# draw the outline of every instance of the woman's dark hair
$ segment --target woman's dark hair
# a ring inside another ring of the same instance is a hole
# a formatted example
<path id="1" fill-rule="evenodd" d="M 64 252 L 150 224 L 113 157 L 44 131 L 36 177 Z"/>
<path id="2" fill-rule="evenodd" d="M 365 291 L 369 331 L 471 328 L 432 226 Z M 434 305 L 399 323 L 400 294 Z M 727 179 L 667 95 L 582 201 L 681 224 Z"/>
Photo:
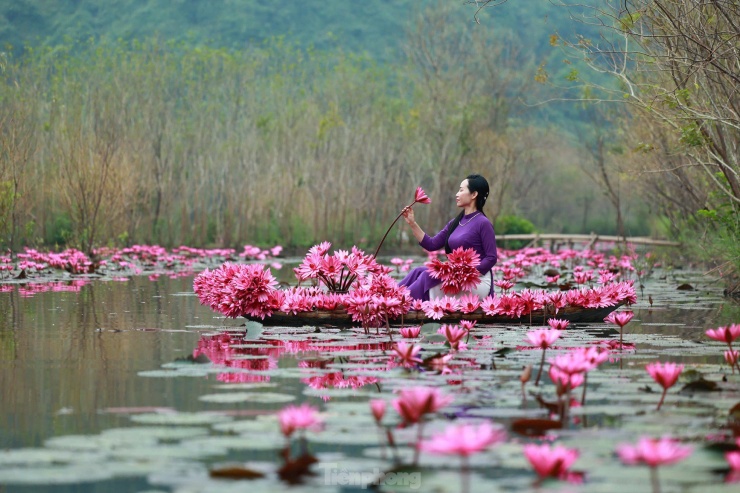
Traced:
<path id="1" fill-rule="evenodd" d="M 478 194 L 475 201 L 477 210 L 483 214 L 483 208 L 484 206 L 490 191 L 489 185 L 487 181 L 483 176 L 476 174 L 472 174 L 465 177 L 468 181 L 468 188 L 470 193 L 478 192 Z M 449 245 L 449 238 L 458 226 L 465 213 L 464 209 L 456 216 L 449 229 L 446 243 L 445 244 L 445 252 L 448 254 L 453 251 Z"/>

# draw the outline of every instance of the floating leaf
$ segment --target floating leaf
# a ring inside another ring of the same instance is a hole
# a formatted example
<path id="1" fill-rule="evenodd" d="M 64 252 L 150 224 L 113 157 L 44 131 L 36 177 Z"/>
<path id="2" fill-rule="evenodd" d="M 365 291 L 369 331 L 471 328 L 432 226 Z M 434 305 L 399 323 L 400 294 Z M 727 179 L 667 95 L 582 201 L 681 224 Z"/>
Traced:
<path id="1" fill-rule="evenodd" d="M 226 467 L 215 468 L 210 471 L 210 476 L 214 478 L 251 480 L 265 477 L 265 474 L 242 466 L 224 466 Z"/>
<path id="2" fill-rule="evenodd" d="M 151 413 L 145 414 L 134 415 L 129 418 L 136 423 L 162 425 L 207 425 L 232 421 L 232 417 L 226 415 L 214 413 Z"/>
<path id="3" fill-rule="evenodd" d="M 188 355 L 187 357 L 177 358 L 176 357 L 175 362 L 183 363 L 204 364 L 211 363 L 211 361 L 206 355 L 201 353 L 197 357 L 193 357 L 193 355 Z"/>
<path id="4" fill-rule="evenodd" d="M 195 438 L 181 441 L 180 446 L 197 450 L 201 448 L 213 450 L 272 450 L 281 448 L 285 442 L 284 438 L 276 428 L 259 434 L 245 434 L 237 436 L 211 436 Z"/>
<path id="5" fill-rule="evenodd" d="M 290 484 L 297 484 L 302 482 L 306 476 L 310 476 L 315 474 L 310 469 L 312 465 L 318 462 L 317 458 L 309 453 L 305 453 L 294 459 L 290 457 L 290 452 L 288 448 L 284 453 L 285 460 L 283 464 L 277 471 L 280 478 Z"/>
<path id="6" fill-rule="evenodd" d="M 11 484 L 40 485 L 69 484 L 89 483 L 107 480 L 112 478 L 113 474 L 107 469 L 95 463 L 76 463 L 67 466 L 47 467 L 39 467 L 0 469 L 0 484 L 7 485 Z"/>
<path id="7" fill-rule="evenodd" d="M 511 423 L 511 428 L 515 433 L 526 436 L 535 437 L 544 435 L 547 431 L 562 428 L 562 422 L 548 419 L 526 418 L 516 420 Z"/>
<path id="8" fill-rule="evenodd" d="M 294 395 L 287 394 L 264 392 L 265 393 L 251 392 L 234 392 L 230 393 L 207 394 L 199 397 L 199 400 L 206 402 L 221 403 L 253 402 L 258 403 L 281 403 L 290 402 L 296 399 Z"/>
<path id="9" fill-rule="evenodd" d="M 707 380 L 702 377 L 698 378 L 700 379 L 690 382 L 682 387 L 679 393 L 709 392 L 721 391 L 721 390 L 716 382 Z"/>

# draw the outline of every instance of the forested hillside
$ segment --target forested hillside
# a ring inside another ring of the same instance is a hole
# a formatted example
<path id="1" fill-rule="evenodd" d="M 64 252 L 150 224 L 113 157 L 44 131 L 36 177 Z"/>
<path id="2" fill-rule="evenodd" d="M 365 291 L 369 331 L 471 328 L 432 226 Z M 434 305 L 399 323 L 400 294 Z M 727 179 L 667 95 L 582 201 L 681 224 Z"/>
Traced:
<path id="1" fill-rule="evenodd" d="M 452 3 L 462 22 L 474 24 L 475 8 L 459 0 L 291 0 L 279 2 L 272 0 L 119 0 L 108 2 L 97 0 L 2 0 L 0 4 L 0 42 L 17 50 L 27 45 L 56 44 L 102 36 L 127 40 L 157 36 L 163 39 L 185 41 L 196 44 L 239 49 L 281 35 L 293 42 L 321 49 L 341 47 L 350 52 L 366 52 L 376 59 L 386 61 L 399 59 L 408 23 L 419 10 L 438 3 Z M 523 42 L 538 58 L 545 59 L 550 56 L 549 35 L 557 31 L 572 31 L 575 27 L 565 9 L 555 7 L 547 0 L 529 0 L 495 12 L 496 17 L 491 17 L 487 11 L 480 14 L 486 29 L 494 28 L 501 35 L 509 31 L 519 34 Z"/>
<path id="2" fill-rule="evenodd" d="M 599 113 L 575 103 L 537 104 L 570 93 L 561 88 L 583 77 L 550 38 L 553 33 L 578 26 L 565 21 L 565 10 L 550 9 L 547 1 L 517 2 L 500 17 L 486 14 L 476 25 L 474 7 L 457 2 L 369 1 L 252 2 L 239 0 L 212 2 L 136 0 L 106 4 L 89 1 L 46 2 L 29 0 L 3 6 L 5 41 L 24 45 L 0 55 L 5 83 L 0 94 L 0 134 L 8 151 L 0 162 L 0 243 L 14 247 L 25 244 L 76 244 L 88 250 L 98 243 L 237 244 L 248 241 L 308 246 L 319 238 L 358 244 L 375 240 L 414 187 L 422 184 L 436 200 L 419 215 L 434 228 L 454 211 L 452 196 L 461 176 L 475 170 L 491 178 L 492 190 L 487 212 L 501 233 L 535 227 L 545 231 L 614 233 L 623 226 L 615 220 L 614 207 L 626 215 L 626 234 L 646 234 L 654 224 L 638 197 L 613 177 L 618 195 L 604 199 L 594 166 L 622 159 Z"/>

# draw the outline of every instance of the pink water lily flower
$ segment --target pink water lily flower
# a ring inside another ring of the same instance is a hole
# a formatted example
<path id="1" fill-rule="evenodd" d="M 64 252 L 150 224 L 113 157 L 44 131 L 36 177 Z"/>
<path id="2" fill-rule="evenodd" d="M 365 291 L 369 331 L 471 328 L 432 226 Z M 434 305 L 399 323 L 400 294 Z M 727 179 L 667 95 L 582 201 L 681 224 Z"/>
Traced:
<path id="1" fill-rule="evenodd" d="M 679 376 L 684 369 L 684 365 L 677 364 L 668 362 L 664 364 L 657 362 L 647 364 L 646 369 L 651 376 L 663 389 L 663 393 L 656 410 L 659 410 L 663 403 L 667 390 L 677 382 Z"/>
<path id="2" fill-rule="evenodd" d="M 740 324 L 732 324 L 727 326 L 719 327 L 715 329 L 710 329 L 705 332 L 708 337 L 715 340 L 726 343 L 731 357 L 733 350 L 732 344 L 740 335 Z M 734 359 L 734 363 L 730 363 L 733 368 L 733 374 L 736 367 L 740 371 L 740 362 L 736 356 Z M 729 364 L 730 360 L 725 352 L 725 358 Z"/>
<path id="3" fill-rule="evenodd" d="M 529 331 L 526 335 L 529 342 L 538 347 L 542 348 L 542 355 L 539 370 L 535 382 L 536 387 L 539 383 L 544 365 L 546 349 L 552 346 L 552 343 L 559 338 L 562 333 L 561 331 L 553 329 L 536 329 L 538 330 Z"/>
<path id="4" fill-rule="evenodd" d="M 733 451 L 725 453 L 725 457 L 730 467 L 734 471 L 740 471 L 740 451 Z"/>
<path id="5" fill-rule="evenodd" d="M 704 333 L 710 338 L 718 341 L 727 343 L 728 345 L 735 341 L 740 335 L 740 324 L 733 324 L 726 326 L 708 330 Z"/>
<path id="6" fill-rule="evenodd" d="M 676 440 L 669 437 L 663 437 L 659 439 L 644 437 L 638 440 L 637 445 L 621 444 L 617 447 L 617 452 L 622 462 L 628 465 L 637 465 L 644 464 L 652 468 L 659 466 L 678 462 L 690 456 L 693 450 L 692 447 L 682 445 Z"/>
<path id="7" fill-rule="evenodd" d="M 549 326 L 553 329 L 561 331 L 566 330 L 570 323 L 568 320 L 557 319 L 553 318 L 549 318 L 547 321 Z"/>
<path id="8" fill-rule="evenodd" d="M 608 315 L 604 320 L 605 322 L 612 323 L 620 327 L 620 339 L 619 341 L 621 350 L 623 346 L 623 329 L 625 325 L 630 322 L 634 315 L 634 313 L 630 311 L 621 311 L 619 312 L 613 312 Z"/>
<path id="9" fill-rule="evenodd" d="M 690 456 L 693 450 L 692 447 L 682 445 L 677 441 L 668 437 L 657 439 L 642 437 L 636 445 L 624 444 L 620 444 L 616 450 L 618 455 L 623 463 L 629 465 L 639 465 L 643 464 L 649 466 L 654 493 L 660 492 L 657 474 L 658 466 L 676 463 Z"/>
<path id="10" fill-rule="evenodd" d="M 646 369 L 654 380 L 665 389 L 672 387 L 676 382 L 680 374 L 684 368 L 684 365 L 672 363 L 668 362 L 664 364 L 657 362 L 646 365 Z"/>
<path id="11" fill-rule="evenodd" d="M 611 312 L 604 320 L 605 321 L 623 327 L 629 323 L 634 316 L 634 312 L 630 311 Z"/>
<path id="12" fill-rule="evenodd" d="M 421 443 L 421 449 L 434 454 L 442 454 L 459 455 L 465 457 L 484 450 L 494 444 L 504 442 L 506 438 L 506 431 L 501 427 L 495 427 L 488 423 L 483 423 L 477 426 L 466 424 L 448 426 L 443 433 L 435 435 L 429 440 Z"/>
<path id="13" fill-rule="evenodd" d="M 434 435 L 430 440 L 418 443 L 417 450 L 423 450 L 434 454 L 449 455 L 459 455 L 461 459 L 461 478 L 462 484 L 459 490 L 465 492 L 469 491 L 468 476 L 468 456 L 482 451 L 494 444 L 504 442 L 506 438 L 506 431 L 501 427 L 495 427 L 488 423 L 484 423 L 478 426 L 468 424 L 452 425 L 448 426 L 443 433 Z"/>
<path id="14" fill-rule="evenodd" d="M 404 365 L 411 365 L 415 363 L 422 363 L 421 359 L 417 357 L 418 354 L 421 350 L 421 346 L 408 343 L 401 341 L 396 343 L 393 349 L 398 357 Z"/>
<path id="15" fill-rule="evenodd" d="M 726 350 L 724 354 L 725 361 L 731 366 L 733 374 L 740 358 L 740 351 L 736 350 Z"/>
<path id="16" fill-rule="evenodd" d="M 468 334 L 467 330 L 456 325 L 450 325 L 444 324 L 438 329 L 437 333 L 443 335 L 447 340 L 449 344 L 452 349 L 458 349 L 460 345 L 461 340 Z"/>
<path id="17" fill-rule="evenodd" d="M 524 454 L 540 478 L 557 478 L 562 479 L 567 477 L 569 469 L 579 456 L 579 452 L 574 449 L 570 449 L 560 445 L 551 446 L 547 444 L 538 445 L 532 444 L 524 445 Z"/>
<path id="18" fill-rule="evenodd" d="M 416 326 L 412 327 L 402 327 L 399 331 L 402 337 L 407 338 L 415 338 L 419 337 L 421 329 L 421 327 L 419 326 Z"/>
<path id="19" fill-rule="evenodd" d="M 535 346 L 544 349 L 550 348 L 555 341 L 561 336 L 562 332 L 563 331 L 551 329 L 539 329 L 530 331 L 526 334 L 527 340 Z"/>
<path id="20" fill-rule="evenodd" d="M 398 398 L 393 400 L 392 404 L 403 420 L 405 424 L 418 423 L 425 414 L 433 413 L 452 402 L 454 398 L 444 395 L 438 388 L 422 387 L 413 387 L 400 390 Z"/>
<path id="21" fill-rule="evenodd" d="M 514 286 L 514 282 L 505 279 L 503 280 L 498 280 L 494 282 L 495 285 L 499 287 L 503 291 L 507 291 L 513 287 Z"/>
<path id="22" fill-rule="evenodd" d="M 417 203 L 426 204 L 430 204 L 431 200 L 426 194 L 422 188 L 423 187 L 417 187 L 415 194 L 415 197 L 414 202 Z"/>
<path id="23" fill-rule="evenodd" d="M 382 399 L 371 399 L 370 402 L 371 411 L 376 422 L 380 424 L 385 413 L 386 407 L 386 401 Z"/>
<path id="24" fill-rule="evenodd" d="M 559 397 L 565 395 L 577 387 L 583 384 L 585 380 L 585 374 L 582 372 L 570 373 L 560 370 L 557 366 L 551 365 L 548 371 L 548 374 L 556 387 L 556 391 Z"/>
<path id="25" fill-rule="evenodd" d="M 473 294 L 467 294 L 460 297 L 460 309 L 463 313 L 467 314 L 471 313 L 475 311 L 480 307 L 481 303 L 481 299 L 477 295 Z"/>
<path id="26" fill-rule="evenodd" d="M 731 483 L 740 482 L 740 450 L 736 450 L 725 453 L 725 458 L 728 463 L 730 467 L 730 473 L 726 476 L 725 481 Z M 740 448 L 740 438 L 736 438 L 736 445 Z"/>
<path id="27" fill-rule="evenodd" d="M 305 429 L 315 430 L 319 429 L 322 422 L 318 414 L 318 409 L 313 407 L 306 403 L 299 406 L 290 405 L 282 409 L 278 414 L 278 420 L 280 425 L 281 431 L 286 437 L 290 437 L 296 430 L 307 430 Z"/>

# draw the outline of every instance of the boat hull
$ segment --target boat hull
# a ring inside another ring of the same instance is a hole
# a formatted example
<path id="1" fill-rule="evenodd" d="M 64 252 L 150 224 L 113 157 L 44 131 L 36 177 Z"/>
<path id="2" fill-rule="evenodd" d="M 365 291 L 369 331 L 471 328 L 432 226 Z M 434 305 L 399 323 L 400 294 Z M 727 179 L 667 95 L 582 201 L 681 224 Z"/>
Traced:
<path id="1" fill-rule="evenodd" d="M 258 318 L 247 318 L 251 320 L 259 322 L 265 326 L 286 326 L 290 327 L 311 326 L 332 326 L 339 327 L 360 326 L 361 324 L 352 320 L 351 315 L 343 309 L 335 310 L 316 310 L 308 312 L 302 312 L 294 315 L 281 312 L 276 312 L 263 320 Z M 530 314 L 525 315 L 520 318 L 514 318 L 502 315 L 488 315 L 479 309 L 474 312 L 465 314 L 458 312 L 445 314 L 441 319 L 433 319 L 425 315 L 423 311 L 411 311 L 402 318 L 390 320 L 390 326 L 403 326 L 420 325 L 426 323 L 455 324 L 463 320 L 475 321 L 480 324 L 530 324 Z M 555 313 L 554 309 L 546 310 L 536 310 L 531 313 L 531 325 L 546 325 L 547 318 L 556 318 L 569 321 L 573 323 L 603 323 L 606 316 L 624 303 L 607 307 L 597 308 L 567 307 L 560 309 Z"/>

